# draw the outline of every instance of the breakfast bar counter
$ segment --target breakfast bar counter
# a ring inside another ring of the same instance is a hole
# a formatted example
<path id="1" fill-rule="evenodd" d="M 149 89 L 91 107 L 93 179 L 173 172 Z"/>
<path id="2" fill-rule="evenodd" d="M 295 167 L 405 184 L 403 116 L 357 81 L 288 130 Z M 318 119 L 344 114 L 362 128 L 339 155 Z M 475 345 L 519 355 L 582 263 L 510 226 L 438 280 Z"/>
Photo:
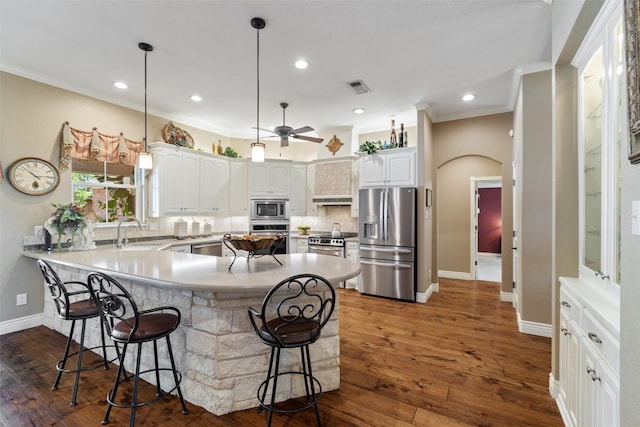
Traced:
<path id="1" fill-rule="evenodd" d="M 337 287 L 338 283 L 360 273 L 360 265 L 346 259 L 314 254 L 298 254 L 276 255 L 282 266 L 271 256 L 250 259 L 238 258 L 229 270 L 233 258 L 217 257 L 131 247 L 123 249 L 108 248 L 89 251 L 36 251 L 24 252 L 24 256 L 48 261 L 63 281 L 80 280 L 85 282 L 88 272 L 97 271 L 113 276 L 129 290 L 141 309 L 169 305 L 176 307 L 182 312 L 181 324 L 172 342 L 177 365 L 183 376 L 181 387 L 186 400 L 218 415 L 257 406 L 256 391 L 266 376 L 268 366 L 269 348 L 258 340 L 251 326 L 247 312 L 248 306 L 259 308 L 268 290 L 285 278 L 300 273 L 314 273 L 326 278 Z M 314 372 L 322 384 L 323 391 L 337 390 L 340 384 L 338 320 L 339 302 L 320 339 L 312 345 Z M 57 317 L 50 295 L 45 291 L 44 325 L 68 335 L 69 323 Z M 87 324 L 86 346 L 95 346 L 99 344 L 100 330 L 98 320 Z M 279 381 L 279 396 L 283 399 L 304 395 L 304 390 Z M 147 369 L 153 364 L 152 351 L 144 349 L 142 370 Z M 295 370 L 299 362 L 299 352 L 291 351 L 286 363 Z M 289 370 L 288 366 L 280 366 L 284 370 Z M 127 369 L 131 366 L 127 359 Z"/>

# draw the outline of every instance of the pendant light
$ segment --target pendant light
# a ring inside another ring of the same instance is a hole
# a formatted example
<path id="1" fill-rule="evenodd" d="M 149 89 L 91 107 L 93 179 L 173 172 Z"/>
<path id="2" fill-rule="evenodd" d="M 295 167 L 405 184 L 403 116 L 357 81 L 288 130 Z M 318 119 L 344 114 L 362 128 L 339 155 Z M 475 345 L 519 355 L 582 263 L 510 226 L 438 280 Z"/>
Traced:
<path id="1" fill-rule="evenodd" d="M 257 30 L 257 59 L 256 63 L 257 65 L 256 69 L 257 83 L 257 100 L 256 117 L 257 115 L 256 124 L 256 142 L 251 144 L 251 150 L 252 162 L 264 162 L 265 154 L 265 144 L 260 142 L 259 137 L 259 111 L 260 89 L 260 82 L 259 75 L 260 77 L 259 56 L 259 30 L 265 28 L 265 23 L 264 19 L 257 17 L 251 19 L 251 26 Z"/>
<path id="2" fill-rule="evenodd" d="M 153 46 L 147 43 L 141 42 L 138 43 L 138 47 L 145 52 L 144 55 L 144 152 L 139 153 L 138 162 L 138 167 L 142 169 L 152 169 L 153 163 L 152 155 L 148 152 L 147 139 L 147 56 L 148 52 L 153 51 Z"/>

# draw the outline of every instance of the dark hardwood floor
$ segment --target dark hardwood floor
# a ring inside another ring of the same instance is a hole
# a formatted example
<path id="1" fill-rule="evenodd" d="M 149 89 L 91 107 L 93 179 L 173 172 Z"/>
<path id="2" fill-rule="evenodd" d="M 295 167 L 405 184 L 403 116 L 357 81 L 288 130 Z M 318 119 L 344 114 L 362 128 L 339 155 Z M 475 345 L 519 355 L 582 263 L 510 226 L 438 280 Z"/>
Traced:
<path id="1" fill-rule="evenodd" d="M 512 304 L 499 301 L 499 285 L 494 283 L 440 279 L 440 292 L 433 295 L 427 304 L 413 304 L 366 296 L 350 290 L 340 290 L 341 390 L 323 394 L 319 405 L 324 426 L 563 426 L 562 421 L 554 401 L 548 391 L 548 377 L 550 370 L 550 339 L 522 334 L 517 331 L 516 317 Z M 50 390 L 55 377 L 55 364 L 64 350 L 65 337 L 43 326 L 0 336 L 0 426 L 81 426 L 100 425 L 105 409 L 105 397 L 116 371 L 99 369 L 88 372 L 81 377 L 77 406 L 69 407 L 73 376 L 64 374 L 58 391 Z M 136 424 L 142 426 L 257 426 L 265 425 L 265 414 L 259 414 L 253 409 L 218 417 L 197 406 L 187 403 L 190 413 L 182 416 L 178 399 L 172 396 L 138 410 Z M 274 416 L 273 426 L 315 426 L 313 409 L 290 416 Z M 117 426 L 128 425 L 129 410 L 114 408 L 109 425 Z"/>

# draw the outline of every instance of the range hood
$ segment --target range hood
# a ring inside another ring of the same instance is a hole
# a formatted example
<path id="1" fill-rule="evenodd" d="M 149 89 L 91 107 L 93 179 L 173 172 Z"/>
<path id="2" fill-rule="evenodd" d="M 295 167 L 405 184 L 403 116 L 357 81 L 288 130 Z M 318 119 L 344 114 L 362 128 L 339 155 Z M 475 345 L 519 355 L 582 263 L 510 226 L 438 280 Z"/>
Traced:
<path id="1" fill-rule="evenodd" d="M 312 199 L 313 203 L 323 206 L 351 206 L 353 197 L 352 192 L 353 191 L 352 164 L 352 160 L 344 160 L 340 161 L 336 161 L 320 162 L 315 164 L 314 189 Z"/>
<path id="2" fill-rule="evenodd" d="M 312 202 L 322 206 L 350 206 L 352 203 L 352 195 L 313 195 Z"/>

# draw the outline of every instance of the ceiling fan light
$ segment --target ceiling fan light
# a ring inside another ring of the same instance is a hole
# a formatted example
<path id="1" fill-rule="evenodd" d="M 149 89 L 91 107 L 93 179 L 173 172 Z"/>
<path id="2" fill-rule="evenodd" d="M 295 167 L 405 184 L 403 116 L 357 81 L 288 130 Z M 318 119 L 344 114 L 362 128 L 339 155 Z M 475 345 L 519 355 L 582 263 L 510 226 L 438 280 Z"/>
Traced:
<path id="1" fill-rule="evenodd" d="M 264 162 L 265 160 L 265 144 L 260 142 L 255 142 L 251 144 L 251 148 L 252 162 Z"/>
<path id="2" fill-rule="evenodd" d="M 138 162 L 138 167 L 141 169 L 152 169 L 153 165 L 153 159 L 151 154 L 147 152 L 141 152 L 139 153 Z"/>

